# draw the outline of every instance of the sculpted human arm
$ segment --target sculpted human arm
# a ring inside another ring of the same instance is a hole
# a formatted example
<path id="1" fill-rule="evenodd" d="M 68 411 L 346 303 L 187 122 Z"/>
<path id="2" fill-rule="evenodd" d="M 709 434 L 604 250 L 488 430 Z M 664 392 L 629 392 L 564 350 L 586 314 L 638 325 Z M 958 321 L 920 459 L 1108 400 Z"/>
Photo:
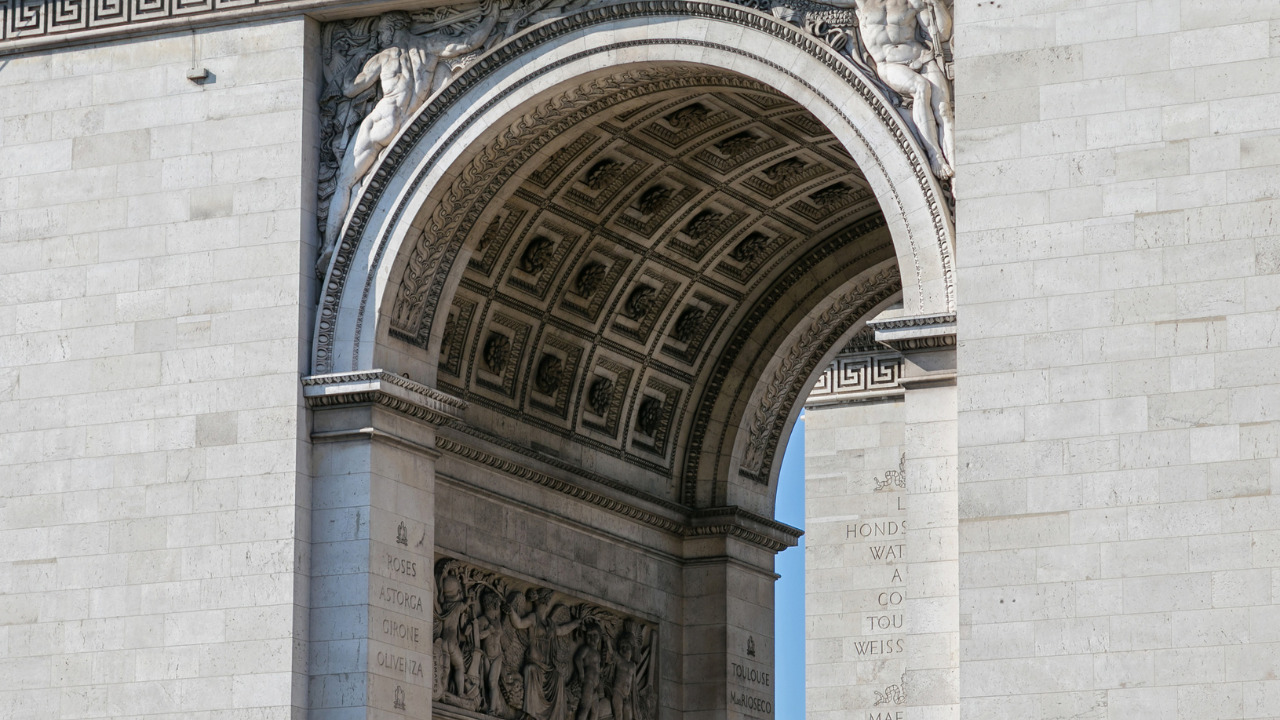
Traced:
<path id="1" fill-rule="evenodd" d="M 936 43 L 944 43 L 949 41 L 951 37 L 953 22 L 951 14 L 944 0 L 911 0 L 913 7 L 920 11 L 919 17 L 921 23 Z"/>
<path id="2" fill-rule="evenodd" d="M 518 615 L 514 609 L 509 609 L 509 617 L 513 626 L 519 629 L 527 629 L 533 624 L 534 618 L 534 613 L 530 613 L 527 617 L 523 618 Z"/>
<path id="3" fill-rule="evenodd" d="M 564 636 L 568 634 L 578 627 L 582 622 L 584 618 L 579 618 L 559 625 L 556 627 L 556 636 Z"/>
<path id="4" fill-rule="evenodd" d="M 485 17 L 470 34 L 461 39 L 455 39 L 442 36 L 435 37 L 428 41 L 433 52 L 443 59 L 455 57 L 469 53 L 482 46 L 494 29 L 499 15 L 499 0 L 487 0 L 485 7 Z"/>
<path id="5" fill-rule="evenodd" d="M 345 84 L 343 88 L 344 95 L 349 98 L 353 98 L 373 86 L 380 78 L 385 50 L 376 54 L 367 61 L 360 72 L 352 79 Z"/>

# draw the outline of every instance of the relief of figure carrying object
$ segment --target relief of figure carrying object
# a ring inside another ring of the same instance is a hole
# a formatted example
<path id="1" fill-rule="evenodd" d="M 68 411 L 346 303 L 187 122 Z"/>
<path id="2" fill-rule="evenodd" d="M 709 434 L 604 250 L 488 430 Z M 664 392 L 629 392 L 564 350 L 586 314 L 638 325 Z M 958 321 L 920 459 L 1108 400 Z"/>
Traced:
<path id="1" fill-rule="evenodd" d="M 532 612 L 522 615 L 512 609 L 509 616 L 512 627 L 528 630 L 528 641 L 522 672 L 525 690 L 523 711 L 528 716 L 542 720 L 565 720 L 564 686 L 567 679 L 554 661 L 561 650 L 560 638 L 567 635 L 581 624 L 583 617 L 558 623 L 552 616 L 561 606 L 552 606 L 553 591 L 543 588 L 527 590 L 526 599 L 532 606 Z"/>
<path id="2" fill-rule="evenodd" d="M 466 598 L 461 581 L 455 574 L 448 572 L 438 579 L 439 595 L 435 608 L 436 622 L 433 642 L 436 649 L 435 699 L 457 706 L 473 709 L 479 704 L 479 689 L 474 677 L 467 675 L 468 663 L 463 650 L 463 639 L 471 625 L 472 609 Z M 478 671 L 478 662 L 473 667 Z"/>
<path id="3" fill-rule="evenodd" d="M 435 679 L 433 701 L 508 720 L 655 720 L 657 712 L 656 634 L 650 625 L 589 603 L 570 600 L 551 590 L 507 578 L 446 557 L 436 563 L 436 584 L 439 589 L 435 610 Z"/>

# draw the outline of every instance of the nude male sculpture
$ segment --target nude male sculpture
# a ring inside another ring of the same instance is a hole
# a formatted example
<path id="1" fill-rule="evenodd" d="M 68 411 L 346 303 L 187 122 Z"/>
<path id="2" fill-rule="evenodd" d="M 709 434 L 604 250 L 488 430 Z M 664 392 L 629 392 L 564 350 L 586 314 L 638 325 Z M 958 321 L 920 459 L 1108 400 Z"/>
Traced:
<path id="1" fill-rule="evenodd" d="M 912 100 L 912 118 L 919 131 L 934 174 L 943 180 L 953 177 L 954 145 L 954 112 L 949 81 L 943 66 L 942 47 L 951 37 L 952 19 L 944 0 L 822 0 L 832 6 L 855 10 L 862 42 L 875 61 L 877 74 L 891 89 Z M 916 34 L 922 26 L 932 40 L 930 44 L 923 43 Z"/>
<path id="2" fill-rule="evenodd" d="M 322 271 L 326 268 L 349 209 L 360 189 L 364 179 L 405 124 L 430 96 L 450 79 L 450 68 L 439 61 L 473 52 L 482 46 L 498 22 L 499 0 L 485 0 L 482 20 L 469 34 L 460 38 L 439 31 L 421 35 L 412 33 L 412 21 L 407 13 L 397 11 L 384 14 L 379 22 L 379 38 L 384 49 L 366 61 L 361 71 L 343 87 L 343 93 L 352 99 L 380 82 L 382 97 L 360 124 L 355 136 L 347 148 L 338 170 L 337 183 L 328 212 L 321 253 L 318 265 Z"/>

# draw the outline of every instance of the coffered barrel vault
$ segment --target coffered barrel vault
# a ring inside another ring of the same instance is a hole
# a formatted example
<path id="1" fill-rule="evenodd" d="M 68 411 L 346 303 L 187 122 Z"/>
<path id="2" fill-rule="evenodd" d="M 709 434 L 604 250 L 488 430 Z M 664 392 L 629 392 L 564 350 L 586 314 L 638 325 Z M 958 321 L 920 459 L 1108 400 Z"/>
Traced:
<path id="1" fill-rule="evenodd" d="M 362 190 L 328 264 L 317 322 L 314 368 L 322 373 L 361 367 L 397 371 L 468 400 L 465 432 L 511 445 L 509 427 L 519 427 L 516 453 L 559 461 L 602 478 L 624 477 L 631 491 L 693 507 L 737 503 L 763 515 L 771 514 L 776 441 L 789 427 L 805 384 L 843 333 L 900 298 L 905 314 L 946 314 L 952 306 L 950 210 L 904 119 L 875 83 L 828 44 L 768 15 L 734 6 L 640 3 L 602 6 L 551 20 L 496 46 L 457 75 L 405 128 Z M 756 46 L 743 38 L 753 33 L 773 39 Z M 767 59 L 751 49 L 768 45 L 776 49 Z M 803 77 L 787 68 L 796 64 L 811 69 Z M 822 333 L 803 329 L 821 319 Z"/>
<path id="2" fill-rule="evenodd" d="M 598 78 L 558 102 L 583 109 L 506 134 L 482 154 L 495 171 L 451 187 L 450 199 L 419 218 L 420 234 L 396 292 L 390 325 L 392 338 L 428 350 L 433 316 L 443 317 L 436 369 L 438 387 L 469 402 L 468 428 L 496 428 L 514 419 L 530 430 L 526 448 L 581 459 L 586 452 L 610 457 L 646 493 L 684 501 L 676 481 L 692 432 L 705 433 L 708 393 L 744 391 L 714 373 L 741 352 L 749 337 L 763 332 L 764 347 L 776 346 L 786 335 L 769 326 L 787 315 L 770 306 L 784 296 L 813 304 L 821 299 L 795 289 L 816 267 L 851 275 L 894 256 L 883 217 L 864 177 L 837 139 L 809 113 L 757 81 L 698 68 L 658 67 Z M 427 251 L 439 243 L 457 245 L 463 271 L 447 308 L 419 288 L 429 279 L 419 269 Z M 870 308 L 896 292 L 898 281 L 889 277 L 862 301 Z"/>

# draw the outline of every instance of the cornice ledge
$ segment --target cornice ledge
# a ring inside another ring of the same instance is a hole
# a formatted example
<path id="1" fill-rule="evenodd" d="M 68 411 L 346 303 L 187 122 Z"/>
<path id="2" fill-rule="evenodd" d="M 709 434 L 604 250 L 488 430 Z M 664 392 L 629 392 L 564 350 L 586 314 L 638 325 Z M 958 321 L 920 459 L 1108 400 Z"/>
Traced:
<path id="1" fill-rule="evenodd" d="M 869 321 L 866 325 L 874 330 L 876 341 L 901 353 L 924 350 L 936 350 L 956 346 L 956 315 L 952 313 L 921 316 L 894 317 Z"/>
<path id="2" fill-rule="evenodd" d="M 669 534 L 682 538 L 722 537 L 731 536 L 773 552 L 779 552 L 796 545 L 803 532 L 793 527 L 736 507 L 723 507 L 693 510 L 667 502 L 655 500 L 656 505 L 667 514 L 616 498 L 496 455 L 448 437 L 436 436 L 436 447 L 438 451 L 452 454 L 469 461 L 484 465 L 512 477 L 544 487 Z"/>
<path id="3" fill-rule="evenodd" d="M 468 406 L 465 402 L 425 385 L 383 370 L 321 374 L 302 378 L 303 395 L 308 407 L 314 408 L 372 404 L 380 405 L 412 417 L 437 425 L 461 418 L 461 413 Z"/>
<path id="4" fill-rule="evenodd" d="M 733 537 L 777 553 L 797 544 L 804 531 L 734 506 L 722 506 L 695 510 L 691 514 L 691 522 L 683 534 L 686 538 Z"/>

